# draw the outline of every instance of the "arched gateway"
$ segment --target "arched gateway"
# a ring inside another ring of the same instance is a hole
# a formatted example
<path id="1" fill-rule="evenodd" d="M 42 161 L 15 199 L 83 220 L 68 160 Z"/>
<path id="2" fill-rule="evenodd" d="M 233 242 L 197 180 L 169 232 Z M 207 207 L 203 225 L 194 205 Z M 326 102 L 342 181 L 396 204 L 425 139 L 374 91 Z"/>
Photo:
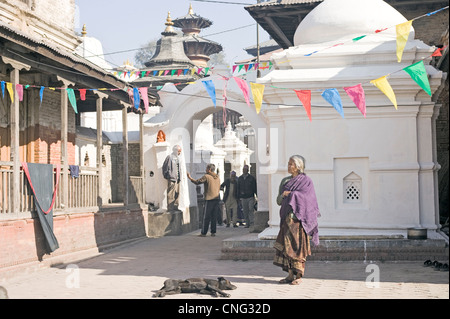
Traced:
<path id="1" fill-rule="evenodd" d="M 248 106 L 240 89 L 232 78 L 227 79 L 219 75 L 214 75 L 204 80 L 213 80 L 217 99 L 216 107 L 200 81 L 189 85 L 180 91 L 172 84 L 166 85 L 159 93 L 162 105 L 161 112 L 144 124 L 144 151 L 146 178 L 146 201 L 159 208 L 160 213 L 167 210 L 166 195 L 166 182 L 163 177 L 161 170 L 164 159 L 171 151 L 173 146 L 177 144 L 182 145 L 182 161 L 184 162 L 180 193 L 180 204 L 179 208 L 182 212 L 182 224 L 189 224 L 197 209 L 197 194 L 195 185 L 188 183 L 185 174 L 186 170 L 195 176 L 199 167 L 203 167 L 201 162 L 195 154 L 196 147 L 195 142 L 195 135 L 200 124 L 207 116 L 222 109 L 223 103 L 224 87 L 227 80 L 226 95 L 227 100 L 226 108 L 241 113 L 254 129 L 256 139 L 254 152 L 256 160 L 256 177 L 258 185 L 258 212 L 269 212 L 269 188 L 272 161 L 270 153 L 270 130 L 267 126 L 267 121 L 262 113 L 257 114 L 253 105 Z M 166 134 L 166 141 L 157 143 L 157 136 L 160 129 Z M 276 134 L 273 134 L 272 139 L 276 144 L 278 140 Z"/>

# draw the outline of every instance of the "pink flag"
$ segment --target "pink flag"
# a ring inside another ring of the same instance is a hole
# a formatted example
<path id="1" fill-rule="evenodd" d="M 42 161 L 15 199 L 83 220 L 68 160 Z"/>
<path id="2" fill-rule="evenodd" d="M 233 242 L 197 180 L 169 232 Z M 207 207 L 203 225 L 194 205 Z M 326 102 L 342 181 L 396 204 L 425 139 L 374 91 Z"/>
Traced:
<path id="1" fill-rule="evenodd" d="M 148 99 L 148 88 L 146 87 L 140 87 L 138 89 L 141 95 L 145 108 L 146 113 L 148 113 L 149 102 Z"/>
<path id="2" fill-rule="evenodd" d="M 22 101 L 23 99 L 23 86 L 20 84 L 16 84 L 16 91 L 18 95 L 19 99 L 19 101 Z"/>
<path id="3" fill-rule="evenodd" d="M 366 109 L 365 94 L 361 84 L 357 84 L 357 85 L 350 87 L 344 87 L 344 89 L 348 95 L 352 100 L 364 116 L 365 118 L 366 116 Z"/>
<path id="4" fill-rule="evenodd" d="M 242 91 L 244 95 L 244 97 L 248 106 L 250 107 L 249 94 L 249 89 L 248 85 L 246 81 L 242 79 L 237 77 L 233 77 L 235 80 L 237 84 Z"/>
<path id="5" fill-rule="evenodd" d="M 311 114 L 311 91 L 309 90 L 294 90 L 302 103 L 310 120 L 311 121 L 312 121 Z"/>
<path id="6" fill-rule="evenodd" d="M 232 73 L 234 73 L 237 66 L 238 65 L 233 65 L 232 69 Z"/>
<path id="7" fill-rule="evenodd" d="M 79 89 L 80 97 L 80 98 L 82 101 L 86 100 L 86 89 Z"/>

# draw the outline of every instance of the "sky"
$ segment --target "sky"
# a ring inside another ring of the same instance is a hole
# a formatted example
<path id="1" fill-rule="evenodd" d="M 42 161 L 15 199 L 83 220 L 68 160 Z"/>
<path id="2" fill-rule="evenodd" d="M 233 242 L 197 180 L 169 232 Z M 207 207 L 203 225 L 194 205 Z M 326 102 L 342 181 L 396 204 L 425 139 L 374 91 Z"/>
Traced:
<path id="1" fill-rule="evenodd" d="M 245 5 L 222 3 L 225 2 L 255 4 L 257 0 L 164 0 L 160 1 L 154 0 L 75 0 L 77 13 L 75 20 L 75 31 L 81 32 L 82 26 L 86 23 L 87 36 L 96 38 L 101 41 L 106 61 L 113 67 L 123 65 L 127 59 L 135 65 L 134 56 L 138 49 L 150 41 L 159 39 L 165 28 L 168 11 L 173 19 L 186 15 L 191 4 L 195 14 L 208 19 L 214 23 L 210 27 L 202 30 L 199 35 L 206 39 L 214 41 L 222 45 L 226 60 L 230 65 L 234 62 L 251 57 L 245 52 L 244 47 L 256 45 L 256 22 L 245 9 Z M 269 40 L 269 35 L 259 26 L 259 37 L 260 43 Z M 120 53 L 114 52 L 131 50 L 132 51 Z M 238 30 L 229 31 L 238 28 Z"/>

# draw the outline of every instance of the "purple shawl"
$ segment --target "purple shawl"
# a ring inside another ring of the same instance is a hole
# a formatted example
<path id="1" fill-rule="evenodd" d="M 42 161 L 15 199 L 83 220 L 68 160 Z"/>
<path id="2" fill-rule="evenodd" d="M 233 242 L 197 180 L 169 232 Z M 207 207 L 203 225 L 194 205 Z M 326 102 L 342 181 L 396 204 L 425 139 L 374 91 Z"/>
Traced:
<path id="1" fill-rule="evenodd" d="M 300 174 L 292 178 L 284 185 L 283 191 L 291 191 L 291 193 L 283 200 L 280 211 L 281 220 L 284 220 L 285 216 L 292 210 L 297 218 L 300 220 L 305 231 L 308 235 L 312 237 L 312 240 L 315 245 L 319 245 L 318 227 L 318 223 L 317 219 L 320 215 L 318 204 L 313 183 L 311 179 L 304 174 Z"/>

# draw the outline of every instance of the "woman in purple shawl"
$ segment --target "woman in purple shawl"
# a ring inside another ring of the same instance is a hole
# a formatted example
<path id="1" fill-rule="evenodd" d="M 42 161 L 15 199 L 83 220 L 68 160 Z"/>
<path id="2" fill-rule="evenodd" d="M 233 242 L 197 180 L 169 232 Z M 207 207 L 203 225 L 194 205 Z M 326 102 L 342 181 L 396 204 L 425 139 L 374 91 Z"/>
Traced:
<path id="1" fill-rule="evenodd" d="M 277 200 L 278 205 L 281 205 L 280 212 L 280 230 L 274 245 L 276 252 L 273 263 L 288 272 L 288 276 L 280 281 L 280 283 L 289 283 L 293 285 L 298 285 L 304 273 L 306 259 L 311 253 L 309 236 L 315 245 L 319 245 L 318 228 L 318 224 L 317 219 L 320 215 L 315 192 L 312 180 L 304 174 L 305 159 L 299 155 L 294 155 L 290 157 L 288 164 L 288 172 L 292 175 L 283 179 L 280 184 Z"/>

